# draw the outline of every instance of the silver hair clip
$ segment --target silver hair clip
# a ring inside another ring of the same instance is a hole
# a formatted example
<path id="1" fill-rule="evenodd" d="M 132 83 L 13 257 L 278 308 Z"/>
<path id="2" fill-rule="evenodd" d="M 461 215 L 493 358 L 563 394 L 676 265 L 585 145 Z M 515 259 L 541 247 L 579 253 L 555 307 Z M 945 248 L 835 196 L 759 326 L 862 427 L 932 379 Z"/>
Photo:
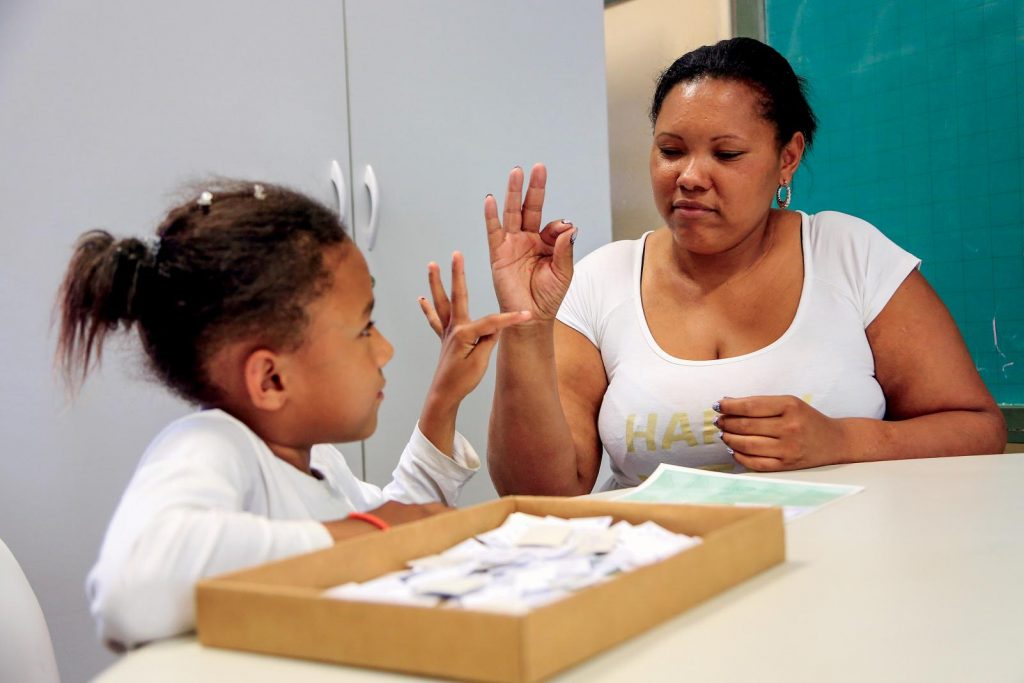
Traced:
<path id="1" fill-rule="evenodd" d="M 260 184 L 255 184 L 253 188 L 253 195 L 256 200 L 261 201 L 266 199 L 266 194 L 264 186 Z"/>
<path id="2" fill-rule="evenodd" d="M 201 207 L 208 209 L 212 205 L 213 195 L 210 191 L 203 191 L 200 195 L 196 203 Z"/>

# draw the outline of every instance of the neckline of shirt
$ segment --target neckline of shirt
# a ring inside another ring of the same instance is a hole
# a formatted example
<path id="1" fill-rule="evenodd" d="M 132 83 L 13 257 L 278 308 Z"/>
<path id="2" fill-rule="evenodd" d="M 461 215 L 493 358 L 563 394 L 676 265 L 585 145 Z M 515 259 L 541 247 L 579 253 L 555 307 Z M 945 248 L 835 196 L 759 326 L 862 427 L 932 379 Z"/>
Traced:
<path id="1" fill-rule="evenodd" d="M 813 276 L 813 268 L 810 244 L 810 217 L 805 212 L 797 210 L 801 217 L 801 239 L 803 267 L 803 280 L 800 298 L 795 315 L 783 334 L 766 346 L 742 355 L 716 359 L 700 360 L 693 360 L 676 357 L 666 352 L 655 340 L 646 321 L 641 294 L 641 281 L 642 267 L 647 238 L 655 231 L 645 232 L 637 241 L 637 245 L 633 258 L 633 268 L 631 274 L 634 306 L 640 328 L 645 339 L 652 351 L 662 359 L 673 364 L 695 366 L 714 366 L 745 361 L 766 353 L 783 344 L 796 330 L 808 305 Z"/>

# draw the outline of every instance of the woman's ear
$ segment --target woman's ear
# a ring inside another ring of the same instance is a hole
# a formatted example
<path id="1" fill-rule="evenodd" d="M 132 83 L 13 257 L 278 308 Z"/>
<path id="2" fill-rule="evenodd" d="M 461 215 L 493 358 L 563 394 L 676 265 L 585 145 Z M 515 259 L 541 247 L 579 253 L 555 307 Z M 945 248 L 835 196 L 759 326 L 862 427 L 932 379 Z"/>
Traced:
<path id="1" fill-rule="evenodd" d="M 282 357 L 267 349 L 258 349 L 251 352 L 246 358 L 244 365 L 244 383 L 247 395 L 252 406 L 260 410 L 273 411 L 281 409 L 287 403 L 287 394 L 284 377 Z"/>
<path id="2" fill-rule="evenodd" d="M 781 173 L 782 177 L 791 180 L 796 172 L 802 159 L 805 149 L 805 139 L 802 132 L 798 131 L 793 134 L 789 142 L 783 147 L 780 155 Z"/>

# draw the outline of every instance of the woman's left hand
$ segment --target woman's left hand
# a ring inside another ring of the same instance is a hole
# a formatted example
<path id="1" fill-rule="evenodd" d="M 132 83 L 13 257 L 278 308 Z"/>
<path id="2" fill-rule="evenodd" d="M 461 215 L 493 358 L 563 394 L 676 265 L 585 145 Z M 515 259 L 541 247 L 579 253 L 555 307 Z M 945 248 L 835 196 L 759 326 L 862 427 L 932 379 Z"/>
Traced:
<path id="1" fill-rule="evenodd" d="M 716 409 L 721 413 L 715 421 L 722 434 L 722 440 L 733 452 L 733 456 L 740 464 L 753 471 L 776 471 L 808 468 L 841 462 L 845 446 L 845 432 L 841 420 L 827 417 L 796 396 L 756 396 L 750 397 L 721 399 Z"/>

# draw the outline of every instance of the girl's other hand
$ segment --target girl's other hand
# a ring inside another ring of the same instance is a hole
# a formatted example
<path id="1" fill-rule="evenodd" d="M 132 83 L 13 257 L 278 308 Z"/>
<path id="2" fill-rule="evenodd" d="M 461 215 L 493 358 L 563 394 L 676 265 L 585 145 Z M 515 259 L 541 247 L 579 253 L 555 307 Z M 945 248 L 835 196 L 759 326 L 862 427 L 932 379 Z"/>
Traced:
<path id="1" fill-rule="evenodd" d="M 534 320 L 541 322 L 553 320 L 571 281 L 573 269 L 573 243 L 578 230 L 568 220 L 549 222 L 541 231 L 541 219 L 546 183 L 546 167 L 537 163 L 531 170 L 526 196 L 523 200 L 523 170 L 517 166 L 510 172 L 503 217 L 499 220 L 496 200 L 491 194 L 485 198 L 484 210 L 494 287 L 502 311 L 530 311 Z"/>
<path id="2" fill-rule="evenodd" d="M 529 321 L 533 315 L 529 310 L 492 314 L 476 320 L 470 320 L 463 255 L 456 251 L 452 258 L 452 293 L 450 301 L 440 277 L 440 270 L 436 262 L 428 265 L 428 278 L 433 304 L 421 296 L 419 303 L 428 323 L 441 340 L 441 352 L 437 368 L 420 419 L 420 431 L 441 451 L 450 455 L 452 451 L 455 417 L 460 403 L 481 381 L 501 330 L 509 326 Z"/>
<path id="3" fill-rule="evenodd" d="M 422 504 L 409 504 L 393 501 L 389 501 L 375 509 L 367 511 L 392 526 L 414 521 L 452 510 L 453 509 L 439 502 Z M 347 518 L 323 523 L 334 540 L 338 541 L 367 533 L 379 531 L 376 527 L 367 522 L 356 519 Z"/>

